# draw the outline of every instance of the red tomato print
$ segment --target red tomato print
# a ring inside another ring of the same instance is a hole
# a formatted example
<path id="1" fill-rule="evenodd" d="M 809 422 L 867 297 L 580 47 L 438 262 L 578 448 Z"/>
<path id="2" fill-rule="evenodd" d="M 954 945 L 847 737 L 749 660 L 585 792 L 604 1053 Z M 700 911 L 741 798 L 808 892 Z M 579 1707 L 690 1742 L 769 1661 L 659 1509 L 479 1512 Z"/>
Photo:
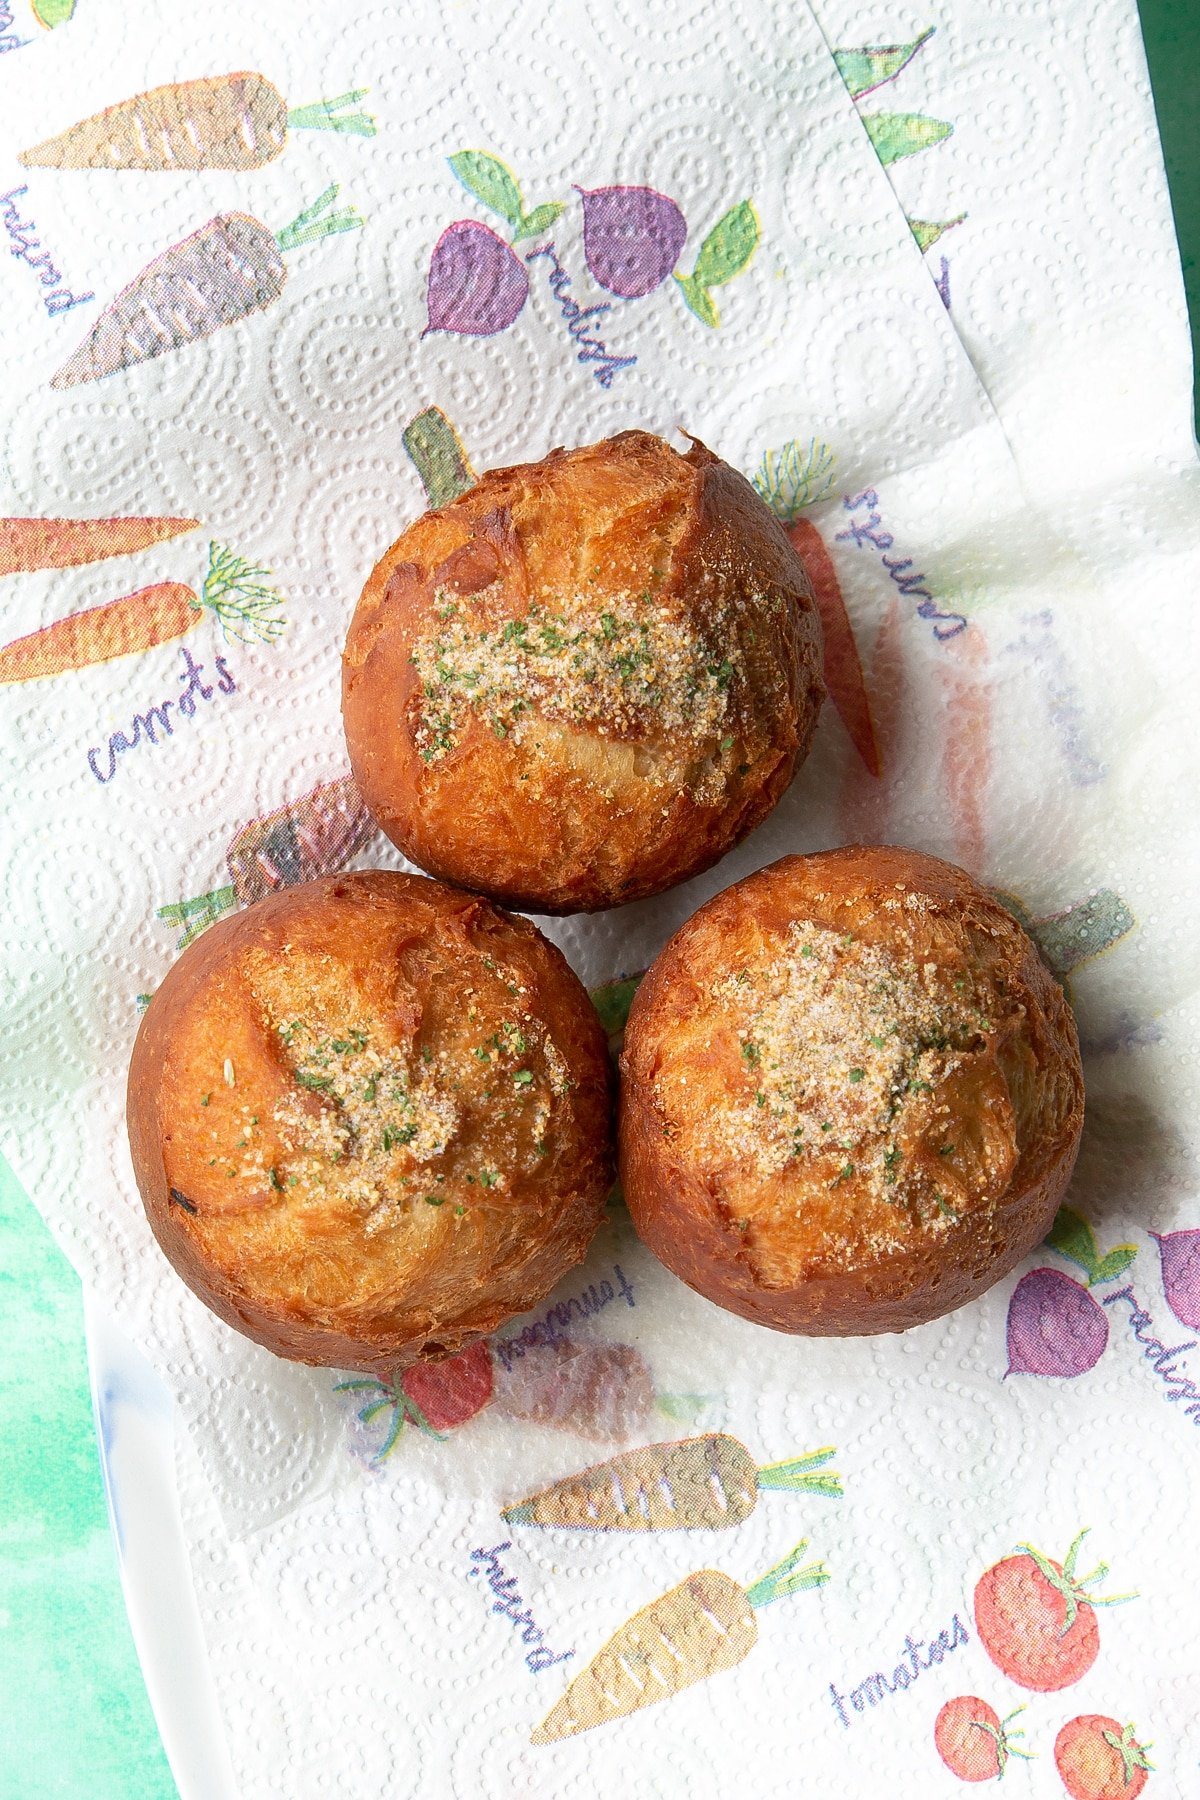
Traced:
<path id="1" fill-rule="evenodd" d="M 934 1729 L 935 1745 L 945 1766 L 963 1782 L 978 1782 L 1002 1777 L 1011 1754 L 1030 1760 L 1030 1753 L 1018 1748 L 1013 1740 L 1024 1735 L 1023 1730 L 1009 1730 L 1010 1721 L 1025 1708 L 1018 1708 L 1002 1720 L 989 1704 L 977 1696 L 959 1696 L 946 1702 L 938 1714 Z"/>
<path id="2" fill-rule="evenodd" d="M 1080 1679 L 1094 1663 L 1100 1645 L 1095 1606 L 1120 1603 L 1133 1595 L 1103 1597 L 1086 1593 L 1088 1586 L 1108 1574 L 1103 1563 L 1085 1577 L 1076 1576 L 1076 1562 L 1085 1531 L 1076 1536 L 1061 1566 L 1027 1544 L 1019 1547 L 1021 1553 L 1005 1558 L 985 1572 L 975 1589 L 974 1604 L 977 1632 L 989 1657 L 1003 1673 L 1021 1686 L 1039 1692 L 1057 1691 Z"/>
<path id="3" fill-rule="evenodd" d="M 1132 1724 L 1122 1727 L 1116 1719 L 1101 1715 L 1082 1715 L 1071 1720 L 1059 1731 L 1053 1751 L 1058 1771 L 1071 1800 L 1137 1800 L 1153 1767 L 1145 1753 L 1150 1746 L 1137 1743 Z"/>
<path id="4" fill-rule="evenodd" d="M 419 1408 L 425 1422 L 435 1431 L 450 1430 L 468 1421 L 492 1399 L 493 1377 L 491 1354 L 487 1344 L 481 1340 L 454 1356 L 441 1361 L 418 1364 L 404 1371 L 399 1381 L 404 1394 Z"/>

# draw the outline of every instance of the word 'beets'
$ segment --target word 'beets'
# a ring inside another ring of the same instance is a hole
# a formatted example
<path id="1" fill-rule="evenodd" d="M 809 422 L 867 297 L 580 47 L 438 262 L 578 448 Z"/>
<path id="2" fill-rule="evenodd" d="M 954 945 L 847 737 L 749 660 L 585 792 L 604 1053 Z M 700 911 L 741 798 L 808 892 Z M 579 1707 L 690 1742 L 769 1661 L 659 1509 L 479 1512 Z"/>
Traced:
<path id="1" fill-rule="evenodd" d="M 528 273 L 509 246 L 490 228 L 478 222 L 462 220 L 449 225 L 434 246 L 428 274 L 426 331 L 446 331 L 458 334 L 484 336 L 501 332 L 514 322 L 529 295 Z"/>
<path id="2" fill-rule="evenodd" d="M 592 190 L 578 188 L 584 211 L 584 256 L 590 272 L 601 286 L 620 297 L 635 298 L 647 295 L 672 273 L 687 236 L 686 220 L 675 202 L 653 188 L 634 186 L 614 186 Z"/>
<path id="3" fill-rule="evenodd" d="M 1101 1307 L 1081 1283 L 1057 1271 L 1041 1267 L 1023 1276 L 1014 1291 L 1009 1305 L 1007 1329 L 1008 1373 L 1031 1373 L 1044 1376 L 1079 1376 L 1094 1367 L 1108 1344 L 1109 1323 Z"/>

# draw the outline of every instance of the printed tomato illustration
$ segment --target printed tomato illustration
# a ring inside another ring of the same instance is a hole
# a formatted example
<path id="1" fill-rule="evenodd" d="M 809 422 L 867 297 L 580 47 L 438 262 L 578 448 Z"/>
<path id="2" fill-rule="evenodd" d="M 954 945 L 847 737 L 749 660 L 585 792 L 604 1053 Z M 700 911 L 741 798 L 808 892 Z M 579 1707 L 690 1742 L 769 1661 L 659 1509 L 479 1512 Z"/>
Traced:
<path id="1" fill-rule="evenodd" d="M 486 1343 L 481 1341 L 445 1361 L 414 1365 L 403 1373 L 399 1385 L 408 1399 L 418 1407 L 427 1425 L 436 1431 L 445 1431 L 465 1423 L 491 1401 L 494 1386 L 491 1355 Z"/>
<path id="2" fill-rule="evenodd" d="M 1018 1748 L 1012 1740 L 1025 1736 L 1022 1730 L 1009 1730 L 1010 1721 L 1025 1709 L 1020 1706 L 1002 1720 L 988 1703 L 977 1696 L 958 1696 L 946 1702 L 938 1713 L 934 1729 L 935 1744 L 939 1755 L 948 1769 L 964 1782 L 978 1782 L 1002 1777 L 1010 1755 L 1031 1759 L 1031 1753 Z"/>
<path id="3" fill-rule="evenodd" d="M 1057 1691 L 1080 1679 L 1094 1663 L 1100 1645 L 1095 1607 L 1121 1603 L 1134 1595 L 1101 1597 L 1085 1591 L 1109 1572 L 1106 1564 L 1100 1564 L 1084 1578 L 1076 1575 L 1077 1558 L 1086 1530 L 1078 1533 L 1061 1565 L 1027 1544 L 1018 1546 L 1019 1552 L 998 1562 L 985 1572 L 975 1588 L 974 1606 L 977 1631 L 988 1656 L 1005 1675 L 1023 1687 L 1040 1692 Z"/>
<path id="4" fill-rule="evenodd" d="M 1061 1779 L 1072 1800 L 1136 1800 L 1146 1785 L 1147 1775 L 1154 1767 L 1145 1754 L 1150 1746 L 1137 1743 L 1132 1723 L 1123 1728 L 1116 1719 L 1101 1715 L 1081 1715 L 1064 1724 L 1055 1741 L 1054 1758 Z"/>

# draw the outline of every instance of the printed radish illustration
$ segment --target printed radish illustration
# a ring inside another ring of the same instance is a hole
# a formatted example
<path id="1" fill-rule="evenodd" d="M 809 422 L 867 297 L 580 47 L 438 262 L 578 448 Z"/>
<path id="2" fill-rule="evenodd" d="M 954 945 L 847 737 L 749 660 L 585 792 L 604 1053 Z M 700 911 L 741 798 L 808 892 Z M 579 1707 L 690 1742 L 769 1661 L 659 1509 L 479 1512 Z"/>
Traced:
<path id="1" fill-rule="evenodd" d="M 718 1570 L 700 1570 L 639 1611 L 619 1629 L 575 1679 L 530 1738 L 535 1746 L 554 1742 L 630 1714 L 743 1661 L 757 1641 L 756 1610 L 773 1601 L 823 1585 L 830 1577 L 822 1562 L 798 1566 L 809 1546 L 806 1539 L 748 1589 Z"/>
<path id="2" fill-rule="evenodd" d="M 32 10 L 40 25 L 48 29 L 53 29 L 69 21 L 73 16 L 77 0 L 32 0 Z"/>
<path id="3" fill-rule="evenodd" d="M 271 571 L 256 567 L 215 542 L 209 544 L 209 564 L 200 593 L 180 582 L 161 582 L 57 621 L 0 648 L 0 684 L 40 679 L 71 672 L 137 653 L 185 635 L 209 612 L 218 620 L 226 638 L 241 642 L 273 640 L 285 627 L 280 594 L 264 582 Z"/>
<path id="4" fill-rule="evenodd" d="M 490 228 L 476 221 L 459 221 L 446 228 L 433 249 L 427 282 L 427 323 L 422 337 L 437 330 L 463 335 L 488 336 L 503 331 L 515 321 L 528 298 L 529 284 L 525 268 L 505 242 Z"/>
<path id="5" fill-rule="evenodd" d="M 1055 974 L 1062 978 L 1086 961 L 1108 949 L 1136 927 L 1136 919 L 1122 898 L 1110 888 L 1094 890 L 1082 900 L 1051 914 L 1034 917 L 1018 896 L 1006 891 L 994 890 L 995 897 L 1012 913 L 1035 940 L 1044 959 Z"/>
<path id="6" fill-rule="evenodd" d="M 1060 1208 L 1045 1244 L 1085 1271 L 1087 1286 L 1054 1269 L 1039 1268 L 1020 1278 L 1009 1304 L 1007 1331 L 1009 1364 L 1006 1374 L 1029 1374 L 1076 1377 L 1094 1367 L 1108 1344 L 1109 1326 L 1105 1311 L 1088 1290 L 1122 1275 L 1137 1255 L 1137 1246 L 1125 1242 L 1102 1256 L 1090 1225 L 1069 1206 Z"/>
<path id="7" fill-rule="evenodd" d="M 1184 1326 L 1200 1329 L 1200 1230 L 1181 1230 L 1167 1234 L 1150 1233 L 1159 1246 L 1164 1292 L 1168 1305 L 1175 1316 Z"/>
<path id="8" fill-rule="evenodd" d="M 1136 1800 L 1146 1786 L 1148 1773 L 1155 1769 L 1145 1753 L 1153 1746 L 1136 1741 L 1133 1723 L 1122 1727 L 1116 1719 L 1102 1715 L 1081 1715 L 1067 1722 L 1058 1733 L 1054 1746 L 1054 1761 L 1070 1800 Z"/>
<path id="9" fill-rule="evenodd" d="M 844 1488 L 835 1472 L 819 1473 L 836 1453 L 832 1446 L 759 1468 L 745 1446 L 727 1434 L 713 1433 L 697 1438 L 639 1447 L 569 1476 L 501 1512 L 507 1524 L 610 1531 L 661 1531 L 723 1528 L 739 1524 L 754 1510 L 760 1489 L 780 1489 L 841 1497 Z"/>
<path id="10" fill-rule="evenodd" d="M 402 435 L 402 442 L 421 479 L 430 507 L 436 509 L 448 504 L 475 484 L 477 478 L 456 430 L 444 413 L 436 407 L 430 407 L 410 420 Z"/>
<path id="11" fill-rule="evenodd" d="M 1130 1594 L 1103 1597 L 1086 1592 L 1090 1585 L 1109 1574 L 1103 1562 L 1083 1578 L 1074 1572 L 1086 1528 L 1075 1537 L 1061 1565 L 1027 1544 L 986 1571 L 977 1584 L 974 1597 L 976 1628 L 986 1653 L 1002 1673 L 1022 1687 L 1039 1692 L 1054 1692 L 1080 1679 L 1094 1663 L 1100 1646 L 1095 1607 L 1119 1604 L 1137 1596 Z"/>
<path id="12" fill-rule="evenodd" d="M 663 283 L 672 272 L 687 236 L 687 223 L 675 202 L 651 187 L 613 186 L 590 190 L 579 188 L 584 214 L 584 256 L 590 272 L 602 287 L 623 298 L 641 298 Z"/>
<path id="13" fill-rule="evenodd" d="M 686 305 L 706 325 L 716 329 L 720 323 L 720 315 L 711 295 L 711 289 L 728 283 L 749 264 L 760 239 L 759 221 L 752 203 L 747 200 L 737 204 L 720 218 L 702 242 L 691 275 L 673 275 Z"/>
<path id="14" fill-rule="evenodd" d="M 230 882 L 196 898 L 162 905 L 155 916 L 182 931 L 176 948 L 183 950 L 211 923 L 236 906 L 250 905 L 279 889 L 340 871 L 374 837 L 376 828 L 351 775 L 318 785 L 297 799 L 239 829 L 225 853 Z"/>
<path id="15" fill-rule="evenodd" d="M 978 1782 L 1003 1777 L 1010 1755 L 1033 1761 L 1033 1753 L 1018 1747 L 1014 1740 L 1025 1735 L 1022 1729 L 1011 1730 L 1011 1720 L 1027 1709 L 1021 1705 L 1002 1719 L 988 1703 L 976 1696 L 958 1696 L 947 1701 L 937 1715 L 934 1730 L 935 1746 L 945 1766 L 963 1782 Z"/>
<path id="16" fill-rule="evenodd" d="M 805 450 L 794 439 L 777 451 L 765 451 L 753 485 L 784 526 L 808 573 L 821 618 L 824 637 L 824 674 L 829 695 L 854 745 L 871 775 L 880 777 L 882 765 L 859 654 L 834 565 L 815 525 L 801 516 L 803 509 L 823 498 L 833 483 L 833 457 L 827 446 L 811 440 Z"/>
<path id="17" fill-rule="evenodd" d="M 103 378 L 183 346 L 269 306 L 282 295 L 287 273 L 282 253 L 331 235 L 359 228 L 365 222 L 352 207 L 331 211 L 339 189 L 335 183 L 288 226 L 275 235 L 259 221 L 241 212 L 217 215 L 189 237 L 161 254 L 128 285 L 99 317 L 81 346 L 50 383 L 60 388 Z"/>
<path id="18" fill-rule="evenodd" d="M 334 1390 L 359 1393 L 367 1399 L 357 1416 L 364 1425 L 385 1413 L 392 1414 L 385 1435 L 371 1460 L 378 1463 L 391 1453 L 408 1422 L 430 1435 L 438 1436 L 464 1423 L 487 1405 L 494 1405 L 499 1416 L 563 1430 L 594 1441 L 618 1441 L 642 1430 L 654 1411 L 654 1392 L 650 1371 L 635 1346 L 609 1343 L 583 1344 L 559 1338 L 510 1364 L 484 1341 L 444 1360 L 410 1367 L 390 1382 L 365 1377 L 337 1383 Z"/>
<path id="19" fill-rule="evenodd" d="M 105 559 L 135 554 L 156 544 L 199 528 L 200 519 L 169 517 L 122 517 L 78 520 L 36 517 L 0 517 L 0 575 L 87 565 Z"/>
<path id="20" fill-rule="evenodd" d="M 135 95 L 83 120 L 17 156 L 22 166 L 77 170 L 101 168 L 150 171 L 245 170 L 260 168 L 283 153 L 289 129 L 317 129 L 371 137 L 377 131 L 373 118 L 362 111 L 347 111 L 364 98 L 367 90 L 358 90 L 289 110 L 277 89 L 260 73 L 241 71 L 226 75 L 167 84 Z"/>

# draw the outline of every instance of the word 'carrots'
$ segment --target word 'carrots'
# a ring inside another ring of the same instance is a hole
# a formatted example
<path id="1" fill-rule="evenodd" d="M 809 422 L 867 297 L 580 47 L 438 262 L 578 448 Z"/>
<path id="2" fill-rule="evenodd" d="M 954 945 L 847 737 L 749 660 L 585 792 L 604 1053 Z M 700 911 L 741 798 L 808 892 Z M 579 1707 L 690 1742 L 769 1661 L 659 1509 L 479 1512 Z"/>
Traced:
<path id="1" fill-rule="evenodd" d="M 97 320 L 81 346 L 51 381 L 55 389 L 97 380 L 186 345 L 273 303 L 282 293 L 287 274 L 282 252 L 361 226 L 364 221 L 352 207 L 330 212 L 339 188 L 333 184 L 283 231 L 273 235 L 263 223 L 243 213 L 219 214 L 186 239 L 160 254 L 121 292 Z"/>
<path id="2" fill-rule="evenodd" d="M 786 1596 L 823 1585 L 830 1577 L 822 1562 L 796 1567 L 808 1547 L 806 1539 L 748 1589 L 724 1573 L 709 1569 L 699 1571 L 638 1612 L 619 1629 L 574 1681 L 530 1738 L 535 1746 L 556 1741 L 621 1717 L 662 1700 L 743 1660 L 758 1638 L 755 1609 Z"/>
<path id="3" fill-rule="evenodd" d="M 738 1439 L 715 1433 L 687 1440 L 643 1446 L 581 1471 L 502 1511 L 507 1524 L 627 1531 L 721 1528 L 740 1524 L 754 1509 L 760 1489 L 785 1489 L 841 1496 L 843 1488 L 835 1472 L 817 1473 L 836 1453 L 832 1446 L 760 1468 Z"/>
<path id="4" fill-rule="evenodd" d="M 879 778 L 882 766 L 859 655 L 833 563 L 815 526 L 800 515 L 802 509 L 822 498 L 832 484 L 832 457 L 825 447 L 811 443 L 803 453 L 793 440 L 778 452 L 766 451 L 753 485 L 783 524 L 809 576 L 823 627 L 825 680 L 829 695 L 867 769 Z"/>
<path id="5" fill-rule="evenodd" d="M 373 137 L 376 123 L 367 113 L 345 111 L 363 98 L 367 90 L 359 90 L 290 110 L 274 85 L 259 73 L 240 71 L 227 75 L 168 84 L 136 95 L 83 120 L 18 156 L 23 166 L 69 169 L 102 168 L 147 170 L 256 169 L 277 158 L 284 149 L 289 128 L 322 129 Z"/>
<path id="6" fill-rule="evenodd" d="M 153 545 L 197 529 L 200 523 L 198 519 L 169 517 L 126 517 L 79 520 L 37 517 L 0 517 L 0 575 L 84 565 L 109 558 L 134 554 Z"/>
<path id="7" fill-rule="evenodd" d="M 177 948 L 184 949 L 214 921 L 238 905 L 249 905 L 282 888 L 338 872 L 367 845 L 377 830 L 352 776 L 348 775 L 332 782 L 320 784 L 294 801 L 241 827 L 225 851 L 229 882 L 195 898 L 165 904 L 158 909 L 157 918 L 182 929 Z"/>
<path id="8" fill-rule="evenodd" d="M 215 542 L 209 548 L 209 566 L 201 593 L 179 582 L 158 583 L 55 622 L 0 648 L 0 684 L 43 678 L 104 663 L 182 637 L 209 611 L 218 619 L 226 636 L 244 642 L 254 638 L 267 641 L 283 630 L 284 620 L 276 610 L 281 597 L 259 579 L 269 572 L 255 568 Z"/>

